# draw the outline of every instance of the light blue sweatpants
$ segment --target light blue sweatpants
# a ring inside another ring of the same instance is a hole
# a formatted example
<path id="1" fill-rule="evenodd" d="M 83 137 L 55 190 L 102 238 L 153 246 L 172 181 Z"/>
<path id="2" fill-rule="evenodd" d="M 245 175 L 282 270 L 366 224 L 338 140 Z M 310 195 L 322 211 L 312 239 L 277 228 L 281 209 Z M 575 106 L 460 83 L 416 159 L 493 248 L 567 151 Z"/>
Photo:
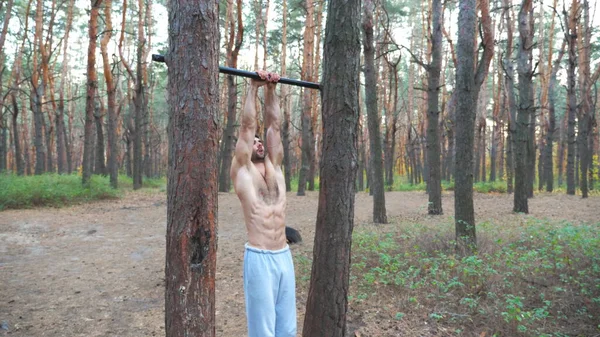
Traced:
<path id="1" fill-rule="evenodd" d="M 244 258 L 244 288 L 248 333 L 248 337 L 295 337 L 297 333 L 294 267 L 289 245 L 280 250 L 273 251 L 254 248 L 246 244 Z"/>

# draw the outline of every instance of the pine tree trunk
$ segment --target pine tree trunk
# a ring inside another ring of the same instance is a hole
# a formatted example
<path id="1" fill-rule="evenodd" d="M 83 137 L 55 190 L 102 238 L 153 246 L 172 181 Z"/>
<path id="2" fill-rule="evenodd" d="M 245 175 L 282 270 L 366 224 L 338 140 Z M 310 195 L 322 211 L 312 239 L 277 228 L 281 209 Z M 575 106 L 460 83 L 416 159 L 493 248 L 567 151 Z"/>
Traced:
<path id="1" fill-rule="evenodd" d="M 87 75 L 87 84 L 85 117 L 84 136 L 84 148 L 83 159 L 82 182 L 84 185 L 88 185 L 92 174 L 93 166 L 92 158 L 93 156 L 93 147 L 94 141 L 93 137 L 95 101 L 95 95 L 97 91 L 97 87 L 96 58 L 95 60 L 97 42 L 96 40 L 98 33 L 98 19 L 100 7 L 102 4 L 102 0 L 91 0 L 92 7 L 91 8 L 88 35 L 89 41 L 88 52 Z"/>
<path id="2" fill-rule="evenodd" d="M 474 73 L 475 58 L 474 49 L 477 16 L 475 0 L 459 0 L 459 36 L 457 47 L 458 67 L 456 73 L 456 87 L 457 95 L 456 118 L 455 195 L 455 216 L 456 250 L 461 255 L 472 255 L 476 250 L 477 246 L 473 200 L 473 152 L 474 124 L 476 115 L 479 90 L 486 78 L 493 53 L 493 40 L 489 10 L 489 4 L 487 0 L 482 0 L 479 5 L 481 12 L 481 20 L 483 31 L 483 44 L 485 48 L 477 67 L 478 72 Z"/>
<path id="3" fill-rule="evenodd" d="M 507 129 L 508 129 L 506 141 L 506 164 L 507 186 L 507 193 L 512 194 L 514 191 L 514 187 L 513 183 L 514 179 L 514 143 L 513 136 L 514 132 L 512 130 L 514 123 L 509 120 Z"/>
<path id="4" fill-rule="evenodd" d="M 94 115 L 94 119 L 96 131 L 95 163 L 94 168 L 94 174 L 102 175 L 106 175 L 105 152 L 104 141 L 103 122 L 104 110 L 103 108 L 97 109 Z"/>
<path id="5" fill-rule="evenodd" d="M 303 337 L 315 337 L 319 336 L 342 337 L 346 335 L 346 318 L 348 307 L 350 260 L 350 252 L 354 219 L 354 185 L 356 177 L 357 136 L 360 39 L 359 21 L 360 17 L 360 1 L 342 1 L 330 0 L 325 34 L 323 68 L 323 83 L 327 83 L 322 92 L 323 152 L 320 167 L 320 202 L 318 207 L 312 270 L 303 329 Z"/>
<path id="6" fill-rule="evenodd" d="M 11 101 L 13 109 L 12 116 L 13 140 L 14 145 L 15 149 L 15 153 L 14 153 L 17 171 L 17 174 L 20 176 L 24 175 L 25 171 L 24 165 L 22 157 L 20 139 L 18 127 L 18 122 L 19 108 L 15 94 L 11 92 Z"/>
<path id="7" fill-rule="evenodd" d="M 481 160 L 480 156 L 481 152 L 481 127 L 479 123 L 481 121 L 476 117 L 475 127 L 476 133 L 475 131 L 474 144 L 474 158 L 473 173 L 473 177 L 474 183 L 478 183 L 480 181 L 480 177 L 481 167 L 480 168 Z"/>
<path id="8" fill-rule="evenodd" d="M 516 120 L 517 126 L 515 156 L 515 175 L 514 212 L 528 213 L 528 202 L 529 180 L 533 178 L 529 169 L 532 154 L 530 150 L 529 144 L 531 140 L 529 129 L 532 119 L 531 115 L 534 110 L 532 80 L 533 75 L 532 71 L 531 52 L 533 37 L 532 23 L 530 19 L 530 13 L 532 10 L 532 0 L 525 0 L 522 4 L 519 14 L 518 20 L 520 39 L 518 58 L 519 105 L 518 115 Z"/>
<path id="9" fill-rule="evenodd" d="M 41 55 L 40 45 L 43 45 L 42 39 L 43 29 L 43 22 L 42 17 L 43 13 L 42 0 L 37 1 L 36 13 L 34 43 L 33 62 L 32 77 L 31 108 L 34 120 L 34 135 L 35 157 L 35 174 L 39 175 L 46 172 L 46 153 L 43 140 L 44 133 L 43 130 L 44 126 L 42 106 L 43 94 L 44 90 L 41 71 L 41 62 L 39 62 Z"/>
<path id="10" fill-rule="evenodd" d="M 104 19 L 106 27 L 101 43 L 101 52 L 103 64 L 103 72 L 106 85 L 107 105 L 107 138 L 108 142 L 107 146 L 108 158 L 107 172 L 110 176 L 110 181 L 111 187 L 116 189 L 118 186 L 118 163 L 117 161 L 119 150 L 117 138 L 117 116 L 116 87 L 111 70 L 111 64 L 108 55 L 108 44 L 112 35 L 112 20 L 111 18 L 112 0 L 105 0 L 104 9 Z"/>
<path id="11" fill-rule="evenodd" d="M 371 190 L 373 191 L 373 223 L 387 223 L 387 217 L 385 203 L 385 193 L 383 175 L 383 169 L 380 126 L 381 122 L 379 114 L 377 95 L 377 75 L 375 69 L 375 51 L 373 37 L 373 19 L 374 3 L 370 0 L 365 0 L 362 26 L 363 30 L 364 65 L 365 87 L 365 101 L 367 109 L 367 114 L 369 133 L 372 174 Z"/>
<path id="12" fill-rule="evenodd" d="M 169 17 L 169 31 L 179 33 L 169 35 L 168 71 L 170 118 L 168 131 L 170 152 L 169 157 L 165 279 L 166 283 L 165 298 L 165 328 L 167 337 L 192 336 L 202 337 L 215 336 L 215 285 L 217 238 L 217 206 L 218 200 L 216 171 L 218 146 L 217 139 L 218 126 L 215 122 L 219 113 L 218 65 L 219 47 L 219 2 L 215 0 L 170 0 L 167 5 Z M 191 63 L 205 66 L 199 67 L 189 67 Z M 189 44 L 193 40 L 197 40 L 197 44 Z M 195 12 L 199 15 L 187 15 Z"/>
<path id="13" fill-rule="evenodd" d="M 442 61 L 442 35 L 443 13 L 441 0 L 432 0 L 432 24 L 433 28 L 431 45 L 432 51 L 431 63 L 428 68 L 428 84 L 427 91 L 428 106 L 427 115 L 427 154 L 429 166 L 429 177 L 427 181 L 429 193 L 428 208 L 428 214 L 437 215 L 443 214 L 442 202 L 441 171 L 440 157 L 441 153 L 438 124 L 440 111 L 439 108 L 440 78 Z"/>
<path id="14" fill-rule="evenodd" d="M 231 187 L 230 170 L 232 161 L 234 144 L 236 121 L 236 112 L 238 96 L 237 93 L 237 85 L 233 76 L 229 75 L 227 78 L 227 122 L 222 141 L 220 173 L 219 178 L 219 192 L 229 192 Z M 227 65 L 232 68 L 237 68 L 237 60 L 242 43 L 243 35 L 242 9 L 241 0 L 237 0 L 237 33 L 236 30 L 236 21 L 233 17 L 233 1 L 229 0 L 228 5 L 230 8 L 228 12 L 230 16 L 229 21 L 229 33 L 227 49 Z"/>
<path id="15" fill-rule="evenodd" d="M 574 0 L 571 10 L 571 13 L 567 19 L 567 13 L 564 13 L 568 29 L 567 35 L 568 45 L 568 62 L 567 73 L 568 77 L 567 92 L 567 108 L 568 112 L 567 143 L 567 194 L 574 195 L 576 187 L 575 154 L 575 121 L 577 105 L 576 99 L 575 84 L 576 79 L 575 74 L 577 51 L 576 45 L 577 29 L 576 18 L 577 4 Z"/>
<path id="16" fill-rule="evenodd" d="M 509 148 L 507 152 L 507 189 L 508 193 L 513 193 L 513 179 L 520 174 L 516 168 L 516 163 L 519 159 L 516 153 L 518 151 L 517 147 L 517 133 L 519 128 L 517 118 L 517 107 L 514 84 L 514 66 L 511 59 L 512 58 L 513 42 L 513 25 L 511 17 L 511 11 L 507 0 L 503 0 L 504 8 L 505 6 L 504 12 L 507 28 L 507 49 L 504 60 L 505 76 L 505 87 L 508 100 L 509 116 L 508 130 L 509 134 L 508 136 L 507 145 Z M 515 189 L 516 191 L 516 181 L 514 181 Z"/>
<path id="17" fill-rule="evenodd" d="M 311 166 L 314 160 L 314 151 L 313 147 L 314 137 L 314 131 L 312 128 L 312 115 L 311 111 L 312 105 L 312 96 L 309 89 L 304 88 L 302 92 L 302 115 L 301 119 L 302 137 L 302 161 L 299 179 L 299 183 L 297 195 L 304 196 L 307 183 L 311 182 Z M 313 70 L 314 28 L 314 8 L 312 0 L 305 0 L 305 4 L 307 12 L 306 17 L 304 35 L 304 42 L 302 68 L 302 80 L 307 81 L 312 81 Z M 312 187 L 314 188 L 314 179 Z"/>
<path id="18" fill-rule="evenodd" d="M 287 86 L 280 86 L 280 96 L 282 100 L 283 119 L 281 131 L 282 135 L 281 136 L 284 154 L 283 162 L 284 174 L 285 178 L 286 192 L 291 192 L 291 181 L 292 173 L 291 160 L 292 152 L 290 148 L 291 146 L 290 133 L 290 116 L 288 88 Z M 287 56 L 287 17 L 288 15 L 287 0 L 282 0 L 282 33 L 281 56 L 281 74 L 283 77 L 287 76 L 286 62 Z M 240 7 L 241 5 L 241 0 L 240 1 Z"/>
<path id="19" fill-rule="evenodd" d="M 565 149 L 566 151 L 565 144 L 565 137 L 567 128 L 566 124 L 568 120 L 568 113 L 564 113 L 562 122 L 560 126 L 559 133 L 558 156 L 557 160 L 558 176 L 558 186 L 562 188 L 564 181 L 564 165 Z"/>

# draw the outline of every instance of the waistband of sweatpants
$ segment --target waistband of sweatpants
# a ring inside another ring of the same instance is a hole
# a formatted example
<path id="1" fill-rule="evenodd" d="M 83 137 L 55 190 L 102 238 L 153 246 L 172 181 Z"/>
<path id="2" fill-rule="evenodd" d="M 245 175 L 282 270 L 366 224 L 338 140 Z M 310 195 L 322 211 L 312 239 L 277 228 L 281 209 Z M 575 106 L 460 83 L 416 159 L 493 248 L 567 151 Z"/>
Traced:
<path id="1" fill-rule="evenodd" d="M 284 248 L 277 250 L 269 250 L 257 248 L 249 245 L 249 243 L 245 243 L 245 248 L 247 251 L 251 251 L 256 253 L 265 254 L 269 254 L 274 255 L 284 253 L 290 250 L 288 243 Z"/>

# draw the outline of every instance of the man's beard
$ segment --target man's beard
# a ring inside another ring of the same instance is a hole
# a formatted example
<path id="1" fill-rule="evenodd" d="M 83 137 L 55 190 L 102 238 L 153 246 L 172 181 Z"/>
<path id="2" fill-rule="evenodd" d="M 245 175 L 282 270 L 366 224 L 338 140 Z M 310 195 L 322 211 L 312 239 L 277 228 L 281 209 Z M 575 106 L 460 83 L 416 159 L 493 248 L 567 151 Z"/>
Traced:
<path id="1" fill-rule="evenodd" d="M 251 161 L 254 162 L 264 162 L 265 158 L 265 157 L 264 153 L 262 156 L 257 153 L 258 152 L 253 152 L 251 157 Z"/>

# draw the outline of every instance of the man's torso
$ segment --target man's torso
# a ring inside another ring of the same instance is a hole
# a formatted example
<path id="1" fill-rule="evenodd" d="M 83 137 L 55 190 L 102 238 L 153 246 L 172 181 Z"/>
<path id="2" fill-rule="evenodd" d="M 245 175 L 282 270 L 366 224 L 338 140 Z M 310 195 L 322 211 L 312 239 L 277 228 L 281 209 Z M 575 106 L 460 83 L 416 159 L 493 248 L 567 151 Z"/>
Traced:
<path id="1" fill-rule="evenodd" d="M 281 249 L 286 246 L 285 226 L 286 190 L 284 177 L 280 166 L 275 167 L 267 156 L 264 161 L 264 168 L 262 163 L 250 163 L 249 165 L 240 167 L 234 178 L 234 187 L 242 205 L 248 234 L 248 242 L 251 246 L 262 249 L 275 250 Z"/>

